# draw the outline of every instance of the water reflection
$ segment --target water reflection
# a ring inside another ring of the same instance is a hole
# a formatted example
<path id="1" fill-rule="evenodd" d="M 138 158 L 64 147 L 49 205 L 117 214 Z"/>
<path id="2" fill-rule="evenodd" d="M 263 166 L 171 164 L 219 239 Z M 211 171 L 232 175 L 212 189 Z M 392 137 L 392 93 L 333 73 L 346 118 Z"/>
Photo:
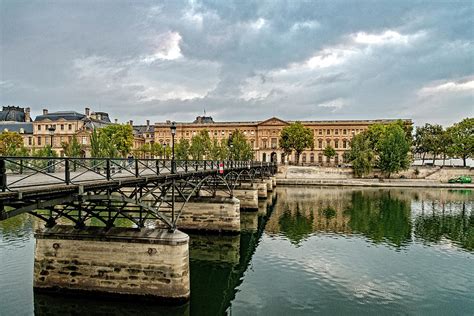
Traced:
<path id="1" fill-rule="evenodd" d="M 288 188 L 278 188 L 279 202 L 275 204 L 274 215 L 267 224 L 266 231 L 271 235 L 283 235 L 292 243 L 298 246 L 312 234 L 323 233 L 333 233 L 347 235 L 362 235 L 375 244 L 382 243 L 399 249 L 404 247 L 416 239 L 426 242 L 437 243 L 444 240 L 448 240 L 467 250 L 473 250 L 474 244 L 474 220 L 472 190 L 439 190 L 422 192 L 404 189 L 393 189 L 389 190 L 379 189 L 321 188 Z"/>

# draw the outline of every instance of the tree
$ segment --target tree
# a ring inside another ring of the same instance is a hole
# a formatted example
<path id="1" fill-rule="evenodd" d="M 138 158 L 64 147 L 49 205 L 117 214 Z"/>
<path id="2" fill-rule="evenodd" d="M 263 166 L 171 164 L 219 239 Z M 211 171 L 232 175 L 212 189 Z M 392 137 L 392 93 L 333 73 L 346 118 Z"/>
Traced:
<path id="1" fill-rule="evenodd" d="M 190 144 L 188 140 L 186 139 L 182 139 L 176 144 L 175 149 L 176 159 L 179 160 L 188 160 L 189 158 L 189 154 Z"/>
<path id="2" fill-rule="evenodd" d="M 314 142 L 312 130 L 303 126 L 300 122 L 294 122 L 288 126 L 284 127 L 281 132 L 280 141 L 280 147 L 288 154 L 294 150 L 296 153 L 296 163 L 299 163 L 299 158 L 302 151 L 307 148 L 314 148 Z"/>
<path id="3" fill-rule="evenodd" d="M 206 130 L 201 130 L 198 134 L 192 137 L 191 142 L 190 151 L 189 149 L 190 154 L 194 160 L 203 160 L 204 157 L 208 157 L 212 144 L 209 134 L 210 133 Z"/>
<path id="4" fill-rule="evenodd" d="M 466 167 L 466 159 L 474 156 L 474 118 L 467 118 L 456 124 L 448 128 L 448 132 L 451 140 L 450 151 L 453 155 L 462 159 L 463 159 L 463 166 Z"/>
<path id="5" fill-rule="evenodd" d="M 428 153 L 429 149 L 427 147 L 427 141 L 426 139 L 428 135 L 427 136 L 427 131 L 426 127 L 416 127 L 414 139 L 414 153 L 422 155 L 422 165 L 424 164 L 426 153 Z"/>
<path id="6" fill-rule="evenodd" d="M 133 134 L 132 127 L 129 125 L 112 124 L 97 130 L 98 129 L 94 129 L 91 136 L 91 156 L 97 158 L 103 158 L 126 157 L 131 151 L 133 144 Z"/>
<path id="7" fill-rule="evenodd" d="M 15 156 L 21 153 L 25 154 L 25 150 L 22 136 L 19 133 L 7 131 L 0 133 L 0 155 L 7 156 Z"/>
<path id="8" fill-rule="evenodd" d="M 83 147 L 78 141 L 76 137 L 72 137 L 72 140 L 68 143 L 62 143 L 61 145 L 63 149 L 65 156 L 70 157 L 81 157 L 83 152 Z"/>
<path id="9" fill-rule="evenodd" d="M 371 142 L 367 134 L 368 133 L 361 133 L 353 137 L 350 143 L 350 150 L 346 154 L 346 158 L 352 165 L 354 173 L 356 177 L 360 177 L 371 172 L 375 155 L 373 148 L 371 146 Z"/>
<path id="10" fill-rule="evenodd" d="M 405 131 L 399 126 L 395 124 L 391 124 L 386 127 L 383 137 L 378 143 L 378 148 L 376 152 L 378 156 L 377 161 L 377 165 L 381 170 L 383 172 L 387 174 L 389 179 L 392 173 L 398 173 L 399 171 L 408 169 L 410 162 L 408 154 L 410 150 L 410 146 L 405 136 Z"/>
<path id="11" fill-rule="evenodd" d="M 323 153 L 325 157 L 326 155 L 327 159 L 329 159 L 333 158 L 336 154 L 336 152 L 334 148 L 329 145 L 324 149 Z"/>
<path id="12" fill-rule="evenodd" d="M 428 124 L 425 125 L 426 132 L 425 139 L 424 137 L 425 142 L 425 146 L 428 152 L 430 152 L 433 156 L 433 165 L 435 164 L 435 160 L 441 150 L 442 144 L 443 131 L 443 127 L 442 126 L 437 124 L 434 125 Z"/>
<path id="13" fill-rule="evenodd" d="M 241 131 L 235 130 L 232 135 L 228 140 L 228 144 L 230 152 L 230 160 L 244 161 L 253 159 L 254 153 L 253 155 L 253 150 L 247 141 L 246 137 Z"/>

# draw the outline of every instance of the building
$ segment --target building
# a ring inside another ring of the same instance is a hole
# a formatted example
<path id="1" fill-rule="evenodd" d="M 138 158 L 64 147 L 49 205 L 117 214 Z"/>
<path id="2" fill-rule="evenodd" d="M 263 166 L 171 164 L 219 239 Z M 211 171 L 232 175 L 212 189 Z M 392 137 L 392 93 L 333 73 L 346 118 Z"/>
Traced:
<path id="1" fill-rule="evenodd" d="M 17 132 L 22 136 L 25 147 L 32 147 L 34 139 L 33 136 L 33 125 L 30 114 L 30 107 L 23 108 L 16 106 L 3 106 L 2 111 L 0 111 L 0 132 L 8 131 L 13 132 Z"/>
<path id="2" fill-rule="evenodd" d="M 47 145 L 52 145 L 52 147 L 60 156 L 64 156 L 62 144 L 71 142 L 74 136 L 84 148 L 84 156 L 90 156 L 90 142 L 92 131 L 96 128 L 102 127 L 111 123 L 108 114 L 104 112 L 91 112 L 89 108 L 85 108 L 84 114 L 73 111 L 66 111 L 50 112 L 46 109 L 43 110 L 43 114 L 36 117 L 33 123 L 33 131 L 34 139 L 32 148 L 41 148 Z"/>
<path id="3" fill-rule="evenodd" d="M 241 131 L 247 138 L 255 153 L 255 159 L 262 161 L 295 162 L 295 154 L 287 157 L 279 146 L 279 141 L 281 130 L 295 121 L 287 121 L 274 117 L 261 121 L 237 122 L 215 122 L 210 116 L 198 116 L 194 122 L 177 122 L 176 140 L 185 139 L 189 140 L 201 130 L 207 130 L 211 138 L 228 139 L 236 129 Z M 353 136 L 359 134 L 373 124 L 387 124 L 397 121 L 388 119 L 366 120 L 300 121 L 303 125 L 311 129 L 314 137 L 314 148 L 305 150 L 301 155 L 300 162 L 310 164 L 341 164 L 343 160 L 343 153 L 349 149 L 349 143 Z M 156 123 L 154 129 L 156 143 L 171 145 L 170 121 L 162 123 Z M 323 153 L 324 148 L 330 144 L 336 151 L 336 155 L 332 160 L 327 160 Z M 404 119 L 405 124 L 412 124 L 412 120 Z"/>

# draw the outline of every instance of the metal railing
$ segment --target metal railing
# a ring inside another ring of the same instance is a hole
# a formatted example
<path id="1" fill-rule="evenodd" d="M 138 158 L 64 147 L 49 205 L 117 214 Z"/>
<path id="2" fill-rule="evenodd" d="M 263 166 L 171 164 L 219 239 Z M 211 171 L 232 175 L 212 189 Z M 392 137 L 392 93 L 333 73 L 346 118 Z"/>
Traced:
<path id="1" fill-rule="evenodd" d="M 53 157 L 0 157 L 0 188 L 3 192 L 23 188 L 48 185 L 88 183 L 94 181 L 105 180 L 109 181 L 127 178 L 133 178 L 156 176 L 168 174 L 214 170 L 218 172 L 231 169 L 265 167 L 276 166 L 276 164 L 268 162 L 246 161 L 187 160 L 151 159 L 107 158 L 75 158 Z"/>

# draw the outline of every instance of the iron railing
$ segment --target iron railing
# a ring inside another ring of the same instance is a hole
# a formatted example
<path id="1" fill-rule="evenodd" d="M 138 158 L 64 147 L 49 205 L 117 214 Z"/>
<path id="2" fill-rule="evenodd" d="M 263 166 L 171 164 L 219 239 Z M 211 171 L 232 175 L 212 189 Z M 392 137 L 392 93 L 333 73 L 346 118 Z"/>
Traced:
<path id="1" fill-rule="evenodd" d="M 16 189 L 47 185 L 70 184 L 76 184 L 102 180 L 110 181 L 131 178 L 147 177 L 168 174 L 214 170 L 218 172 L 236 169 L 262 167 L 276 167 L 276 163 L 251 161 L 242 161 L 188 160 L 150 159 L 110 158 L 75 158 L 53 157 L 0 157 L 0 189 L 4 192 Z"/>

